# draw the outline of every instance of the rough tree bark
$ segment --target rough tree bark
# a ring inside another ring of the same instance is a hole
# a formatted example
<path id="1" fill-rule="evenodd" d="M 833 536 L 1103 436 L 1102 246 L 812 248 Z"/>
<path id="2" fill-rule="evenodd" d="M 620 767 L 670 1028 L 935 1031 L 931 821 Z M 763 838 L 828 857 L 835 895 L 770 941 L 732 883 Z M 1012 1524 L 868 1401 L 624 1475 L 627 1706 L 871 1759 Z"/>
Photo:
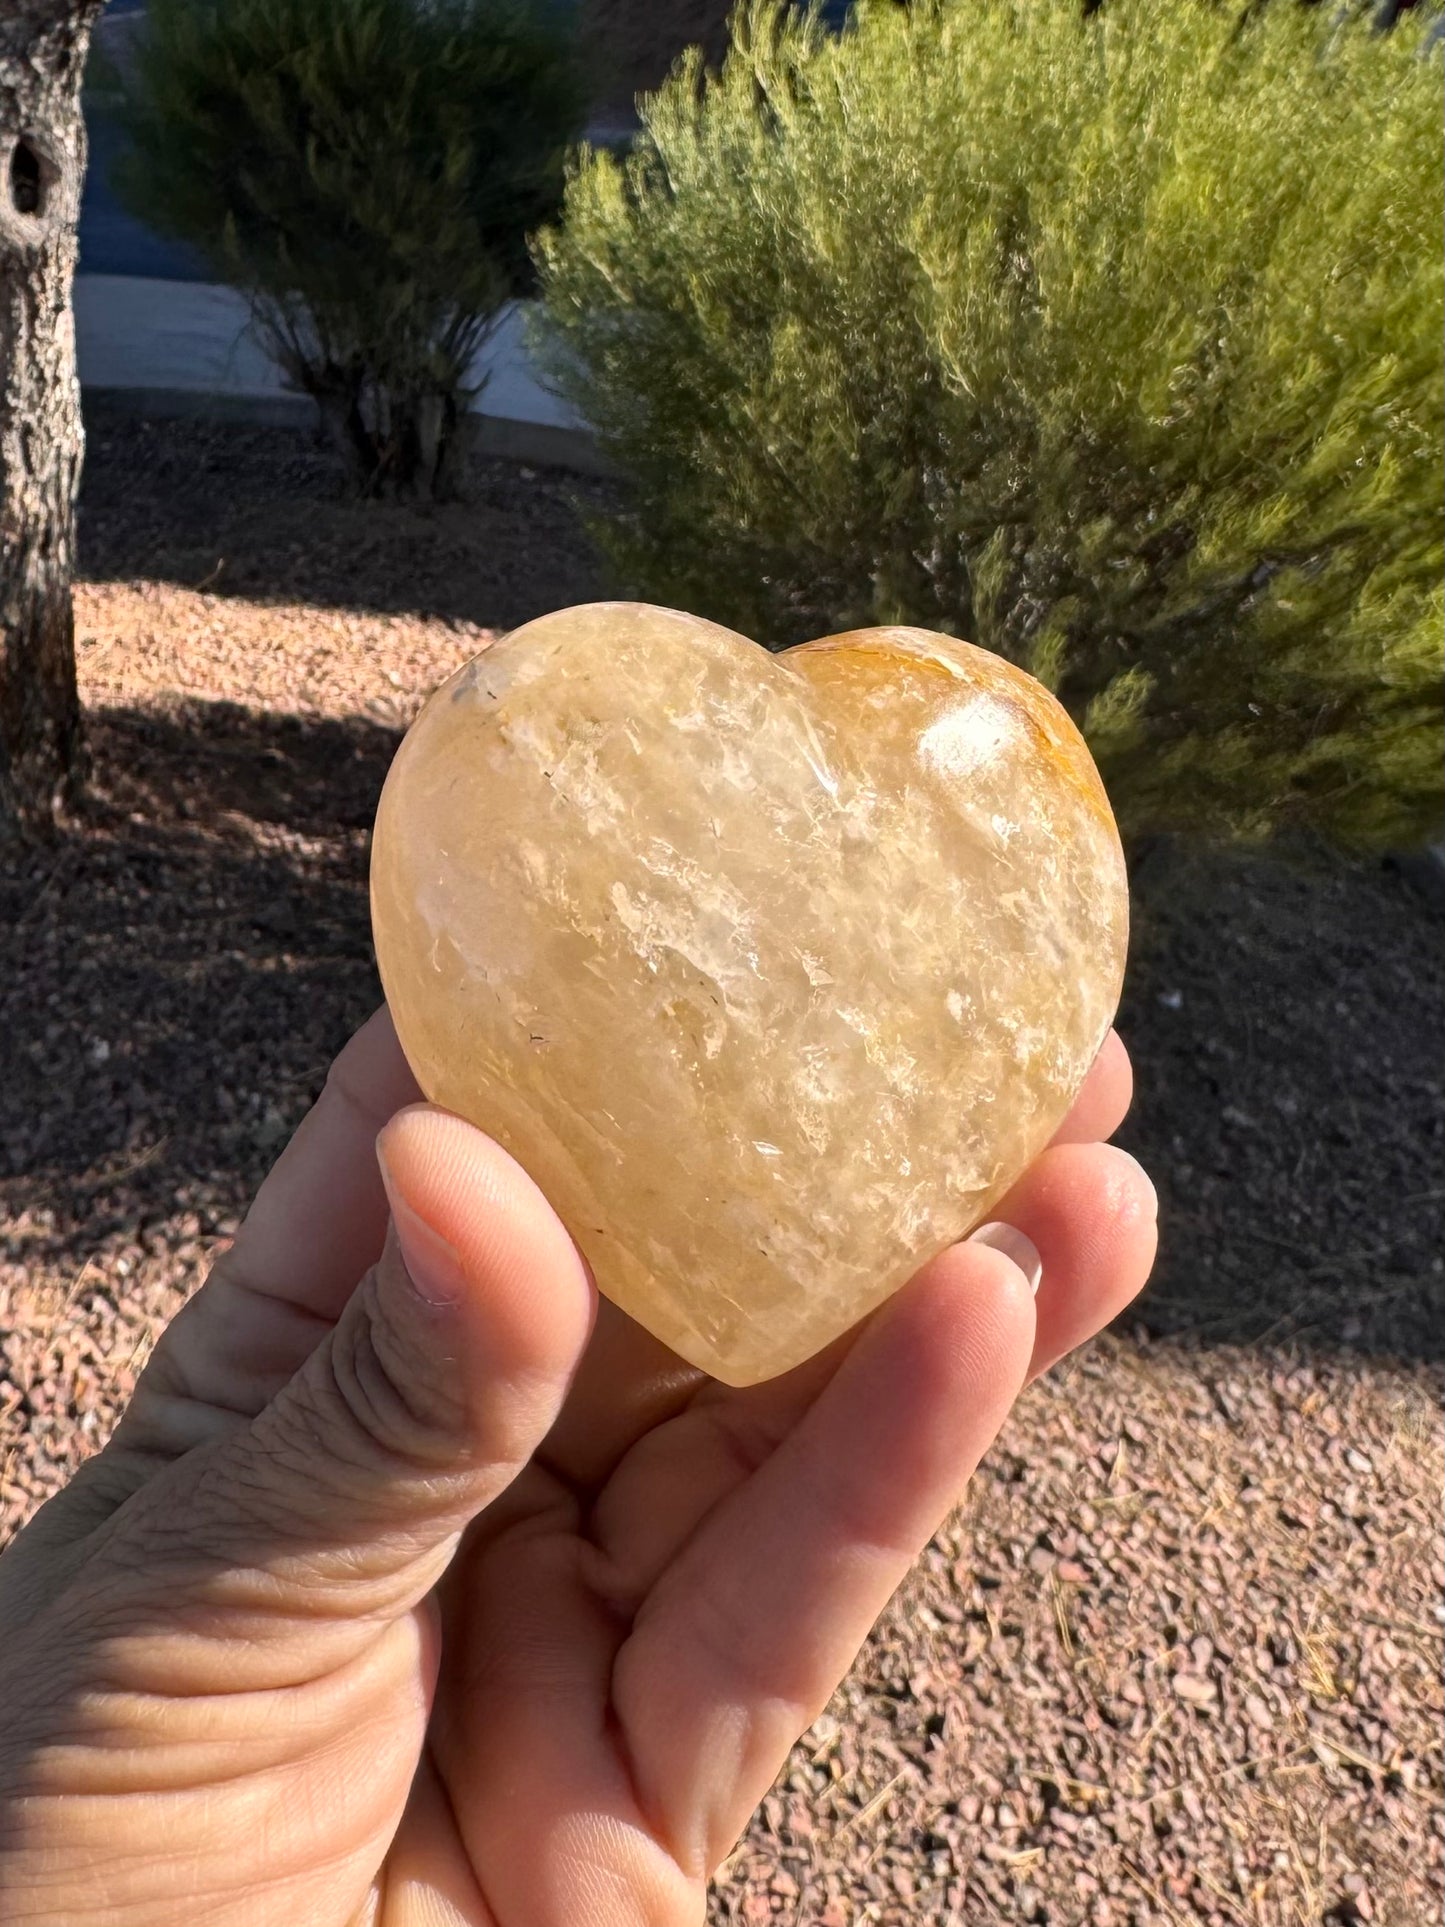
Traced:
<path id="1" fill-rule="evenodd" d="M 82 739 L 76 685 L 71 597 L 75 497 L 83 450 L 71 299 L 85 142 L 79 91 L 90 34 L 105 0 L 0 0 L 0 844 L 46 831 L 75 794 L 82 774 Z"/>

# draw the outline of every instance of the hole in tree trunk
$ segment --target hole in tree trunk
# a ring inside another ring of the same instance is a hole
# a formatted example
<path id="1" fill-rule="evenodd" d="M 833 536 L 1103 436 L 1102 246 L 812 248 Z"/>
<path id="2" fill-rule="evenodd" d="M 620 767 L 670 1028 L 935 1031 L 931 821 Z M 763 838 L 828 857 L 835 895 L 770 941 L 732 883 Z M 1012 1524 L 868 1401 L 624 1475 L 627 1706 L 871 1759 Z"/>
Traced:
<path id="1" fill-rule="evenodd" d="M 43 212 L 45 173 L 39 156 L 29 142 L 22 138 L 16 144 L 12 152 L 9 174 L 10 199 L 16 211 L 25 216 L 40 216 Z"/>

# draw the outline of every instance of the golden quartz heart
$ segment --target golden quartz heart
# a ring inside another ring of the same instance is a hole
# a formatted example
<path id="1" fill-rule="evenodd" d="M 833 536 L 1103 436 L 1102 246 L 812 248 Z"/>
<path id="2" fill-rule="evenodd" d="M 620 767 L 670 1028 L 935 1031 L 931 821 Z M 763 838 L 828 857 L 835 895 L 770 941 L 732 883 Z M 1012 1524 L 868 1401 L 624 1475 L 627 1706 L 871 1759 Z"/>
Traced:
<path id="1" fill-rule="evenodd" d="M 1088 749 L 1058 702 L 1022 670 L 954 638 L 899 626 L 855 631 L 772 655 L 744 637 L 684 613 L 620 601 L 573 608 L 524 625 L 463 668 L 433 694 L 397 752 L 378 809 L 370 878 L 381 979 L 403 1048 L 426 1095 L 486 1129 L 530 1172 L 570 1230 L 606 1295 L 687 1360 L 734 1386 L 780 1374 L 828 1344 L 986 1216 L 1058 1128 L 1107 1032 L 1120 991 L 1127 939 L 1127 882 L 1115 823 Z"/>

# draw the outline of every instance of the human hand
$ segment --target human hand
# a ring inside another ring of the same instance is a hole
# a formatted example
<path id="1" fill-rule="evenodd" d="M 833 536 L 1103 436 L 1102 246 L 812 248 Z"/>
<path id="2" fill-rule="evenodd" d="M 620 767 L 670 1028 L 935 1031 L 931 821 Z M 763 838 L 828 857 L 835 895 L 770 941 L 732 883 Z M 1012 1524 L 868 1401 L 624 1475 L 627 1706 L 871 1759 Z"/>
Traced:
<path id="1" fill-rule="evenodd" d="M 705 1884 L 993 1439 L 1024 1380 L 1100 1329 L 1142 1286 L 1154 1254 L 1154 1193 L 1132 1158 L 1101 1142 L 1127 1108 L 1131 1073 L 1112 1036 L 1062 1132 L 999 1210 L 1042 1255 L 1040 1296 L 1011 1258 L 982 1241 L 950 1248 L 858 1330 L 788 1376 L 739 1392 L 703 1378 L 594 1294 L 584 1263 L 539 1191 L 494 1143 L 455 1116 L 420 1106 L 384 1011 L 354 1038 L 206 1284 L 165 1333 L 113 1438 L 0 1558 L 0 1920 L 13 1927 L 677 1927 L 703 1920 Z M 372 1153 L 378 1130 L 395 1221 Z"/>

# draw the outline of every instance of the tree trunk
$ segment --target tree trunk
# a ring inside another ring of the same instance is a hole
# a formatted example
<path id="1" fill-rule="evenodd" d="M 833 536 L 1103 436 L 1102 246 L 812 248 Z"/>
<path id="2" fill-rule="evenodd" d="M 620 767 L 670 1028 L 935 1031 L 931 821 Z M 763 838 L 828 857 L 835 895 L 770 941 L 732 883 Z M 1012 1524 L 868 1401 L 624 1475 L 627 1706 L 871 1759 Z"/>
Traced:
<path id="1" fill-rule="evenodd" d="M 75 498 L 83 449 L 71 299 L 85 142 L 79 89 L 91 30 L 104 0 L 0 0 L 0 844 L 47 830 L 79 786 L 82 752 L 71 602 Z"/>

